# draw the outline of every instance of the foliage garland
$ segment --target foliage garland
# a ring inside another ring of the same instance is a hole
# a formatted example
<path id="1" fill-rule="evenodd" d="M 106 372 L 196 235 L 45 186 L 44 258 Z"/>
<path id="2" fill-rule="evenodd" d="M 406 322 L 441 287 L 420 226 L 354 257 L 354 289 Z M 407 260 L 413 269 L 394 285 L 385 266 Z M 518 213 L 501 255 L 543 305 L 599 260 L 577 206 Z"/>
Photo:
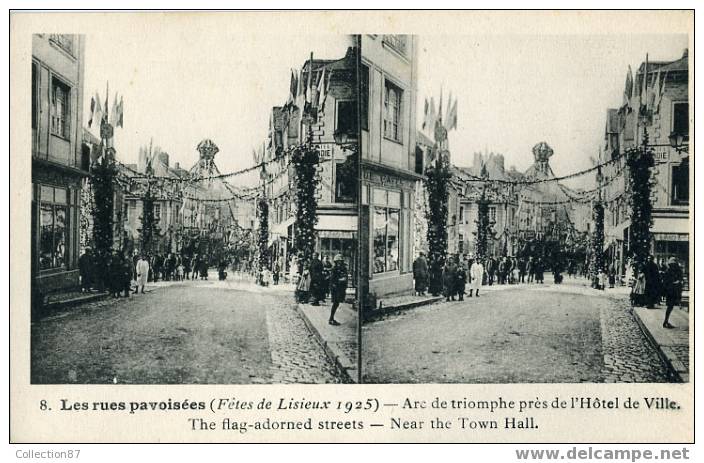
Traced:
<path id="1" fill-rule="evenodd" d="M 629 252 L 633 260 L 633 267 L 636 274 L 644 269 L 651 251 L 652 236 L 650 231 L 653 224 L 651 195 L 652 189 L 651 170 L 654 166 L 654 157 L 652 151 L 648 146 L 648 135 L 646 130 L 643 140 L 643 146 L 632 149 L 626 152 L 626 164 L 628 169 L 630 220 L 631 218 Z"/>
<path id="2" fill-rule="evenodd" d="M 269 205 L 266 198 L 262 197 L 257 201 L 259 221 L 258 251 L 258 270 L 260 271 L 269 266 L 269 252 L 268 247 L 269 225 Z"/>
<path id="3" fill-rule="evenodd" d="M 291 160 L 293 164 L 295 173 L 295 198 L 296 208 L 295 231 L 294 249 L 301 254 L 305 265 L 311 261 L 315 249 L 316 235 L 315 226 L 319 220 L 316 214 L 317 208 L 316 181 L 317 165 L 320 157 L 318 149 L 312 145 L 308 144 L 294 148 Z"/>
<path id="4" fill-rule="evenodd" d="M 114 214 L 114 183 L 117 171 L 114 161 L 107 155 L 92 167 L 91 183 L 94 197 L 93 210 L 93 242 L 95 249 L 96 276 L 103 285 L 107 286 L 109 275 L 107 269 L 107 264 L 113 248 Z"/>
<path id="5" fill-rule="evenodd" d="M 592 211 L 592 216 L 595 225 L 592 238 L 591 261 L 591 271 L 593 276 L 597 275 L 601 272 L 605 270 L 605 258 L 603 250 L 604 244 L 604 207 L 602 202 L 598 201 L 594 203 Z"/>
<path id="6" fill-rule="evenodd" d="M 490 221 L 489 210 L 489 201 L 486 197 L 485 192 L 482 192 L 481 197 L 477 200 L 478 210 L 477 218 L 475 222 L 477 226 L 474 234 L 476 238 L 476 254 L 478 259 L 484 259 L 489 257 L 489 241 L 495 239 L 495 233 L 493 229 L 494 222 Z"/>
<path id="7" fill-rule="evenodd" d="M 447 222 L 448 212 L 448 187 L 451 177 L 448 158 L 440 153 L 438 153 L 439 158 L 434 165 L 429 166 L 426 170 L 426 176 L 425 183 L 428 194 L 428 204 L 427 219 L 428 223 L 427 232 L 427 238 L 431 265 L 435 260 L 444 265 L 447 256 L 448 242 Z"/>

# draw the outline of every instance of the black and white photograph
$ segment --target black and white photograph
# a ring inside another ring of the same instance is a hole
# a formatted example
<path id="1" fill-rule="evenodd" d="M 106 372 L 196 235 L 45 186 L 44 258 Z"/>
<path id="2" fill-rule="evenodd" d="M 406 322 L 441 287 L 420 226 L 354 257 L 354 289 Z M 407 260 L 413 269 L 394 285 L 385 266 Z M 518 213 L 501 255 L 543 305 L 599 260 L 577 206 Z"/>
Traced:
<path id="1" fill-rule="evenodd" d="M 546 383 L 687 382 L 689 377 L 690 241 L 689 98 L 688 35 L 550 35 L 475 35 L 362 36 L 361 126 L 364 223 L 359 237 L 370 246 L 366 261 L 369 285 L 362 340 L 363 382 L 372 383 Z"/>
<path id="2" fill-rule="evenodd" d="M 35 33 L 32 37 L 31 76 L 32 168 L 31 265 L 32 270 L 31 383 L 38 384 L 201 384 L 341 383 L 357 380 L 357 310 L 352 308 L 356 288 L 357 164 L 357 37 L 352 35 L 239 35 L 234 31 L 187 36 L 171 25 L 145 41 L 136 35 Z"/>

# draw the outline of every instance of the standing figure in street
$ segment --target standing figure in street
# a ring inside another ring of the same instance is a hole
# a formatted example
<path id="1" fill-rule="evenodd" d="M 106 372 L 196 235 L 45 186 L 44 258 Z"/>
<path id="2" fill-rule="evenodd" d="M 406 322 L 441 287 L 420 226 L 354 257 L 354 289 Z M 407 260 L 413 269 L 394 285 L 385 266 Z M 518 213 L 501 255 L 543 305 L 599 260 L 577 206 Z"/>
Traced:
<path id="1" fill-rule="evenodd" d="M 612 263 L 609 267 L 608 272 L 608 278 L 609 288 L 613 288 L 615 287 L 616 275 L 615 267 Z"/>
<path id="2" fill-rule="evenodd" d="M 669 319 L 675 305 L 680 305 L 683 286 L 683 272 L 675 257 L 671 257 L 668 262 L 668 264 L 664 279 L 665 296 L 666 304 L 666 309 L 665 318 L 663 323 L 663 327 L 669 329 L 675 328 L 672 324 L 669 323 Z"/>
<path id="3" fill-rule="evenodd" d="M 157 253 L 154 257 L 153 270 L 154 282 L 158 282 L 161 275 L 162 270 L 163 260 L 161 256 Z"/>
<path id="4" fill-rule="evenodd" d="M 507 275 L 510 268 L 507 257 L 503 257 L 498 265 L 498 279 L 499 284 L 505 284 L 507 279 Z"/>
<path id="5" fill-rule="evenodd" d="M 279 283 L 280 273 L 281 271 L 280 266 L 278 260 L 277 260 L 274 265 L 273 272 L 273 281 L 274 285 L 278 285 Z"/>
<path id="6" fill-rule="evenodd" d="M 442 293 L 443 285 L 443 267 L 438 255 L 434 255 L 431 262 L 430 271 L 430 292 L 433 296 L 437 297 Z"/>
<path id="7" fill-rule="evenodd" d="M 532 256 L 530 256 L 526 264 L 526 272 L 528 276 L 528 283 L 532 283 L 534 282 L 535 270 L 535 264 Z"/>
<path id="8" fill-rule="evenodd" d="M 526 260 L 522 257 L 518 260 L 519 282 L 521 283 L 525 283 L 525 278 L 527 267 Z"/>
<path id="9" fill-rule="evenodd" d="M 136 287 L 135 294 L 139 293 L 141 287 L 141 293 L 144 294 L 144 289 L 147 282 L 150 267 L 148 262 L 143 254 L 140 255 L 136 265 L 135 264 L 136 278 Z"/>
<path id="10" fill-rule="evenodd" d="M 495 276 L 496 268 L 496 263 L 493 257 L 489 257 L 486 261 L 486 265 L 487 281 L 489 286 L 493 285 Z M 471 273 L 471 266 L 470 268 L 470 275 Z"/>
<path id="11" fill-rule="evenodd" d="M 310 272 L 307 264 L 302 270 L 300 274 L 296 288 L 296 295 L 298 302 L 304 304 L 308 303 L 310 297 L 310 293 L 311 281 Z M 302 264 L 303 260 L 299 258 L 297 263 Z"/>
<path id="12" fill-rule="evenodd" d="M 220 281 L 224 281 L 226 279 L 227 275 L 226 268 L 227 270 L 227 262 L 225 259 L 221 259 L 218 264 L 218 277 Z"/>
<path id="13" fill-rule="evenodd" d="M 657 265 L 654 261 L 654 257 L 650 255 L 644 268 L 645 280 L 645 295 L 647 307 L 653 309 L 655 304 L 659 303 L 662 294 L 660 273 Z"/>
<path id="14" fill-rule="evenodd" d="M 89 292 L 92 286 L 92 278 L 94 271 L 94 259 L 92 251 L 90 247 L 86 247 L 84 254 L 80 256 L 78 264 L 81 283 L 81 288 L 82 292 Z"/>
<path id="15" fill-rule="evenodd" d="M 473 263 L 470 269 L 471 285 L 469 295 L 471 298 L 474 292 L 478 298 L 479 296 L 479 290 L 482 285 L 483 275 L 484 277 L 484 267 L 480 259 L 476 259 Z"/>
<path id="16" fill-rule="evenodd" d="M 324 301 L 323 270 L 324 270 L 322 261 L 320 261 L 318 253 L 314 253 L 310 265 L 310 280 L 311 278 L 310 290 L 313 301 L 312 305 L 319 306 L 321 301 Z"/>
<path id="17" fill-rule="evenodd" d="M 468 275 L 463 263 L 461 263 L 457 265 L 456 276 L 456 285 L 455 292 L 457 293 L 459 301 L 463 301 L 464 297 L 467 280 Z"/>
<path id="18" fill-rule="evenodd" d="M 207 256 L 203 256 L 203 257 L 200 261 L 199 267 L 200 279 L 203 280 L 207 280 L 208 278 L 208 261 Z"/>
<path id="19" fill-rule="evenodd" d="M 333 264 L 330 260 L 329 256 L 325 256 L 323 263 L 323 291 L 324 299 L 331 295 L 331 273 L 333 268 Z"/>
<path id="20" fill-rule="evenodd" d="M 124 291 L 124 297 L 130 297 L 131 284 L 133 276 L 133 265 L 132 261 L 125 256 L 123 252 L 119 252 L 119 259 L 121 270 L 120 280 L 121 284 L 121 290 Z"/>
<path id="21" fill-rule="evenodd" d="M 348 283 L 348 271 L 343 257 L 341 254 L 337 254 L 334 259 L 335 263 L 331 271 L 331 288 L 332 304 L 328 324 L 336 326 L 341 324 L 334 319 L 334 317 L 340 303 L 344 302 Z"/>
<path id="22" fill-rule="evenodd" d="M 544 278 L 544 264 L 541 257 L 540 259 L 540 256 L 535 264 L 535 277 L 536 283 L 543 284 Z"/>
<path id="23" fill-rule="evenodd" d="M 420 251 L 419 255 L 413 263 L 413 274 L 415 286 L 415 290 L 416 294 L 420 296 L 424 295 L 428 285 L 428 265 L 423 251 Z"/>
<path id="24" fill-rule="evenodd" d="M 108 283 L 110 290 L 111 294 L 114 298 L 118 298 L 121 290 L 122 282 L 121 283 L 122 269 L 121 262 L 117 251 L 113 251 L 109 259 L 108 264 Z"/>
<path id="25" fill-rule="evenodd" d="M 442 275 L 443 289 L 444 296 L 446 297 L 446 301 L 455 301 L 455 297 L 457 274 L 457 267 L 454 261 L 454 258 L 450 256 L 447 261 L 443 269 Z"/>
<path id="26" fill-rule="evenodd" d="M 520 275 L 519 263 L 517 259 L 513 257 L 512 262 L 512 282 L 513 284 L 517 284 L 519 283 Z"/>
<path id="27" fill-rule="evenodd" d="M 184 278 L 186 279 L 190 279 L 191 269 L 191 259 L 187 256 L 183 256 L 182 260 L 184 269 Z"/>

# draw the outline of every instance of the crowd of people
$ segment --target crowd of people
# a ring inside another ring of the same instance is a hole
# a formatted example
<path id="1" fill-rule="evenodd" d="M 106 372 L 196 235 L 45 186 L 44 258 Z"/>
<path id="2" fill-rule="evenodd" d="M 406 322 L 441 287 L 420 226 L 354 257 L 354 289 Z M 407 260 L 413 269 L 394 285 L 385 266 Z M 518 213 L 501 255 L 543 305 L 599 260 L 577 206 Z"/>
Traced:
<path id="1" fill-rule="evenodd" d="M 326 301 L 327 297 L 331 298 L 332 303 L 328 321 L 330 325 L 337 326 L 341 324 L 335 319 L 335 314 L 340 304 L 344 302 L 348 285 L 348 269 L 342 254 L 336 254 L 332 263 L 327 255 L 321 261 L 319 253 L 315 253 L 309 264 L 305 264 L 302 256 L 298 256 L 291 262 L 291 280 L 296 286 L 296 297 L 297 301 L 304 304 L 309 303 L 314 306 L 318 306 Z"/>
<path id="2" fill-rule="evenodd" d="M 546 265 L 542 258 L 503 257 L 499 258 L 491 257 L 480 259 L 465 255 L 455 255 L 449 256 L 444 264 L 439 258 L 431 259 L 429 263 L 423 251 L 413 263 L 413 270 L 416 295 L 424 295 L 428 292 L 435 296 L 444 295 L 448 301 L 458 299 L 463 300 L 466 293 L 466 286 L 470 284 L 469 296 L 479 296 L 479 290 L 482 285 L 504 285 L 524 283 L 544 283 L 544 274 L 546 270 Z M 559 284 L 562 280 L 562 267 L 553 263 L 552 268 L 555 283 Z"/>
<path id="3" fill-rule="evenodd" d="M 198 254 L 188 255 L 180 255 L 172 253 L 148 255 L 144 253 L 135 252 L 133 256 L 128 257 L 125 252 L 115 250 L 108 258 L 105 266 L 101 266 L 91 248 L 87 247 L 84 253 L 80 256 L 78 264 L 82 291 L 87 292 L 92 289 L 103 288 L 108 290 L 114 297 L 129 296 L 131 292 L 136 293 L 144 293 L 144 288 L 147 282 L 195 280 L 207 280 L 209 276 L 210 259 L 206 256 L 202 256 Z M 226 259 L 222 259 L 217 262 L 218 276 L 221 281 L 227 278 L 227 268 L 233 264 Z M 108 273 L 101 277 L 103 271 Z"/>
<path id="4" fill-rule="evenodd" d="M 479 297 L 480 286 L 493 284 L 506 285 L 528 283 L 544 284 L 544 275 L 548 267 L 543 259 L 530 257 L 524 258 L 509 257 L 477 259 L 470 255 L 451 255 L 444 262 L 436 256 L 429 261 L 424 252 L 420 252 L 413 264 L 413 273 L 416 295 L 424 296 L 428 292 L 436 297 L 442 294 L 447 301 L 464 300 L 465 295 Z M 681 304 L 683 285 L 683 271 L 675 256 L 659 265 L 654 261 L 654 257 L 650 256 L 642 271 L 635 275 L 630 261 L 626 266 L 625 283 L 632 288 L 630 298 L 632 305 L 653 307 L 664 300 L 666 309 L 663 327 L 674 328 L 669 319 L 674 307 Z M 563 280 L 562 274 L 565 270 L 569 276 L 591 278 L 593 288 L 603 290 L 608 286 L 613 289 L 618 283 L 619 275 L 614 265 L 607 265 L 598 272 L 588 273 L 588 266 L 570 260 L 564 261 L 556 260 L 551 262 L 549 268 L 553 275 L 553 283 L 560 284 Z M 470 288 L 468 294 L 467 284 Z"/>

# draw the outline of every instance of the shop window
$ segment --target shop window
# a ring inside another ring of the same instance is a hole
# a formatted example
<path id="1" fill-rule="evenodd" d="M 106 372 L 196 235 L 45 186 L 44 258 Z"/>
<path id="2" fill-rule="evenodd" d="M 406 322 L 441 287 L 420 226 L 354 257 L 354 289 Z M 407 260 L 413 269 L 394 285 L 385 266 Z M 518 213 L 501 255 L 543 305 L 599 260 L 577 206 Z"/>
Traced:
<path id="1" fill-rule="evenodd" d="M 153 209 L 154 220 L 159 221 L 161 217 L 161 205 L 159 204 L 154 204 Z"/>
<path id="2" fill-rule="evenodd" d="M 461 232 L 459 235 L 458 250 L 459 255 L 464 253 L 464 236 Z"/>
<path id="3" fill-rule="evenodd" d="M 69 138 L 70 126 L 69 122 L 70 112 L 70 87 L 54 77 L 52 80 L 51 117 L 51 133 L 63 138 Z"/>
<path id="4" fill-rule="evenodd" d="M 66 268 L 68 225 L 68 215 L 67 190 L 43 185 L 41 189 L 40 216 L 40 227 L 39 262 L 40 270 L 46 270 L 60 268 Z"/>
<path id="5" fill-rule="evenodd" d="M 671 187 L 672 201 L 672 205 L 688 205 L 689 201 L 689 172 L 688 163 L 686 162 L 672 167 L 672 183 Z"/>
<path id="6" fill-rule="evenodd" d="M 394 271 L 398 270 L 399 246 L 399 221 L 400 211 L 397 209 L 383 208 L 375 207 L 373 219 L 374 239 L 374 261 L 373 265 L 374 273 L 380 273 Z"/>
<path id="7" fill-rule="evenodd" d="M 489 219 L 491 223 L 495 223 L 496 221 L 496 207 L 491 206 L 490 208 L 489 206 Z"/>
<path id="8" fill-rule="evenodd" d="M 401 89 L 387 80 L 385 81 L 384 98 L 384 136 L 388 139 L 390 139 L 401 143 L 401 137 L 400 122 L 402 98 L 403 93 Z"/>
<path id="9" fill-rule="evenodd" d="M 368 66 L 362 63 L 359 69 L 360 75 L 361 99 L 361 113 L 360 122 L 362 130 L 369 130 L 368 122 L 369 104 L 369 73 L 370 71 Z"/>
<path id="10" fill-rule="evenodd" d="M 683 135 L 685 141 L 688 141 L 689 129 L 689 113 L 688 102 L 682 103 L 673 103 L 673 122 L 672 131 L 679 134 Z"/>

